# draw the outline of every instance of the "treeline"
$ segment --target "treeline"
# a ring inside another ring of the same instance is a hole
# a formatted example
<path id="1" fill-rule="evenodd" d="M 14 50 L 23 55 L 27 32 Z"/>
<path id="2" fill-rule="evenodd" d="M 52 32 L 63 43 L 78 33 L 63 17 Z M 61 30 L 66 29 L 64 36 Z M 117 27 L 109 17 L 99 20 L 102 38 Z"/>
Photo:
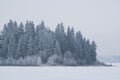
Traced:
<path id="1" fill-rule="evenodd" d="M 83 37 L 80 31 L 76 32 L 74 32 L 74 28 L 68 27 L 66 32 L 65 33 L 64 27 L 62 23 L 57 25 L 55 31 L 50 30 L 49 27 L 46 27 L 43 21 L 38 25 L 36 27 L 32 21 L 26 21 L 25 26 L 22 22 L 18 25 L 16 21 L 14 23 L 11 19 L 8 24 L 5 24 L 3 29 L 0 35 L 0 65 L 47 65 L 61 65 L 72 66 L 77 65 L 75 66 L 84 65 L 92 65 L 97 61 L 96 58 L 96 45 L 94 41 L 90 42 L 89 39 L 84 38 L 86 37 Z"/>

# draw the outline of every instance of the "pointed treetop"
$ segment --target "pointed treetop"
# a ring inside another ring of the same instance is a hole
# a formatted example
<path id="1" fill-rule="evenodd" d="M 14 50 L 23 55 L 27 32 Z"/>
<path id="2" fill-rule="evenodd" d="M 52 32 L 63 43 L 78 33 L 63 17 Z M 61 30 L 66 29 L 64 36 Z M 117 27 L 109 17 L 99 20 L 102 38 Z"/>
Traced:
<path id="1" fill-rule="evenodd" d="M 10 19 L 9 23 L 13 23 L 14 22 Z"/>
<path id="2" fill-rule="evenodd" d="M 7 25 L 11 25 L 9 26 L 13 25 L 13 21 L 11 19 Z"/>
<path id="3" fill-rule="evenodd" d="M 45 25 L 43 20 L 42 22 L 41 20 L 41 25 L 45 26 L 43 25 Z"/>
<path id="4" fill-rule="evenodd" d="M 56 25 L 59 26 L 60 26 L 60 24 Z"/>
<path id="5" fill-rule="evenodd" d="M 93 41 L 92 40 L 92 44 L 95 48 L 97 46 L 95 42 Z"/>
<path id="6" fill-rule="evenodd" d="M 63 26 L 63 22 L 62 21 L 61 26 Z"/>
<path id="7" fill-rule="evenodd" d="M 22 22 L 18 25 L 21 26 L 19 27 L 24 26 Z"/>
<path id="8" fill-rule="evenodd" d="M 76 37 L 78 37 L 82 38 L 83 37 L 81 33 L 81 31 L 77 31 L 79 32 L 76 32 Z"/>
<path id="9" fill-rule="evenodd" d="M 45 28 L 45 24 L 44 21 L 41 21 L 40 28 L 43 29 Z"/>
<path id="10" fill-rule="evenodd" d="M 15 26 L 17 26 L 17 22 L 15 20 L 14 25 Z"/>

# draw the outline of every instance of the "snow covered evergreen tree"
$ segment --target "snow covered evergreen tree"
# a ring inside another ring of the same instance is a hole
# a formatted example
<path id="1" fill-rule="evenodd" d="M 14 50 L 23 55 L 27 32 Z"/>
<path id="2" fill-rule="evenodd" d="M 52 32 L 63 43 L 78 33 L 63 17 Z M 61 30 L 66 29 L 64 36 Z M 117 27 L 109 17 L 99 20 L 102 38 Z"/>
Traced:
<path id="1" fill-rule="evenodd" d="M 76 32 L 75 33 L 73 26 L 71 29 L 69 26 L 66 33 L 64 29 L 63 23 L 57 25 L 55 31 L 50 30 L 49 27 L 46 27 L 44 22 L 43 21 L 38 25 L 36 27 L 32 21 L 27 21 L 25 24 L 21 23 L 18 26 L 16 20 L 14 23 L 11 19 L 8 24 L 5 24 L 2 32 L 0 36 L 0 59 L 2 59 L 2 63 L 0 64 L 19 65 L 39 65 L 43 64 L 56 65 L 72 66 L 86 65 L 93 65 L 96 61 L 97 63 L 96 54 L 96 45 L 94 41 L 90 42 L 89 39 L 84 38 L 86 37 L 83 37 L 80 31 Z"/>
<path id="2" fill-rule="evenodd" d="M 76 61 L 73 56 L 71 52 L 70 51 L 66 51 L 65 54 L 63 61 L 63 65 L 68 66 L 76 66 L 77 65 Z"/>
<path id="3" fill-rule="evenodd" d="M 61 53 L 61 49 L 58 41 L 56 41 L 54 50 L 54 54 L 56 54 L 60 56 L 63 55 Z"/>
<path id="4" fill-rule="evenodd" d="M 5 59 L 3 58 L 7 58 L 8 54 L 7 56 L 8 52 L 8 48 L 9 42 L 8 33 L 8 29 L 6 24 L 5 23 L 2 33 L 2 40 L 1 45 L 2 47 L 1 58 Z"/>
<path id="5" fill-rule="evenodd" d="M 64 53 L 66 50 L 66 32 L 65 34 L 63 23 L 59 24 L 58 24 L 55 30 L 55 39 L 59 42 L 61 49 L 62 55 L 64 55 Z"/>
<path id="6" fill-rule="evenodd" d="M 78 31 L 77 33 L 76 31 L 75 44 L 75 52 L 74 56 L 75 58 L 77 63 L 80 64 L 81 64 L 81 61 L 82 63 L 84 53 L 83 52 L 83 45 L 84 47 L 83 41 L 83 37 L 80 31 Z"/>
<path id="7" fill-rule="evenodd" d="M 34 55 L 34 44 L 33 46 L 34 42 L 34 38 L 33 40 L 32 36 L 29 36 L 27 45 L 27 49 L 28 49 L 26 53 L 27 56 Z"/>
<path id="8" fill-rule="evenodd" d="M 90 49 L 91 47 L 91 62 L 96 62 L 97 59 L 96 58 L 97 55 L 96 50 L 97 45 L 96 45 L 94 41 L 92 41 L 91 45 Z"/>
<path id="9" fill-rule="evenodd" d="M 16 49 L 17 51 L 17 46 L 16 41 L 14 35 L 10 37 L 10 39 L 8 47 L 8 57 L 15 57 Z"/>
<path id="10" fill-rule="evenodd" d="M 74 53 L 75 51 L 75 45 L 76 47 L 75 42 L 75 37 L 74 28 L 71 28 L 71 30 L 69 26 L 68 28 L 67 33 L 67 47 L 70 52 Z"/>
<path id="11" fill-rule="evenodd" d="M 0 56 L 1 58 L 2 50 L 2 35 L 1 37 L 2 34 L 0 32 Z"/>

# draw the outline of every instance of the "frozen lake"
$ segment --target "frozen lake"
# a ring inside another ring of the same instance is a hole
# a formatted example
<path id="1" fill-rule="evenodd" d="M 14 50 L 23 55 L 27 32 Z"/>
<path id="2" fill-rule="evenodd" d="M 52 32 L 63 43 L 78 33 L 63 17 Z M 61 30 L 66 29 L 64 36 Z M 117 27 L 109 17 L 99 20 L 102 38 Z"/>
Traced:
<path id="1" fill-rule="evenodd" d="M 91 66 L 87 67 L 12 67 L 4 66 L 0 66 L 0 80 L 120 80 L 120 66 L 106 67 L 89 67 Z"/>

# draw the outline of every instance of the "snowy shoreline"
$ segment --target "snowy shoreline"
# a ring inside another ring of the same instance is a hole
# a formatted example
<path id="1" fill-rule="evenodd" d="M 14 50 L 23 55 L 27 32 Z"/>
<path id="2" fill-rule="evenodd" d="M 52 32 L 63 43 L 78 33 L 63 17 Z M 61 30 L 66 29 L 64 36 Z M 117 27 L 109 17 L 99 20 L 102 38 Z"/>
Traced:
<path id="1" fill-rule="evenodd" d="M 18 67 L 12 66 L 0 66 L 0 80 L 119 80 L 120 78 L 119 73 L 120 75 L 120 67 L 95 67 L 91 66 L 87 67 L 89 66 L 84 67 L 84 66 L 75 67 L 67 66 L 69 67 L 55 66 L 48 67 L 50 66 L 40 67 L 35 67 L 37 66 L 32 67 L 16 66 Z"/>

